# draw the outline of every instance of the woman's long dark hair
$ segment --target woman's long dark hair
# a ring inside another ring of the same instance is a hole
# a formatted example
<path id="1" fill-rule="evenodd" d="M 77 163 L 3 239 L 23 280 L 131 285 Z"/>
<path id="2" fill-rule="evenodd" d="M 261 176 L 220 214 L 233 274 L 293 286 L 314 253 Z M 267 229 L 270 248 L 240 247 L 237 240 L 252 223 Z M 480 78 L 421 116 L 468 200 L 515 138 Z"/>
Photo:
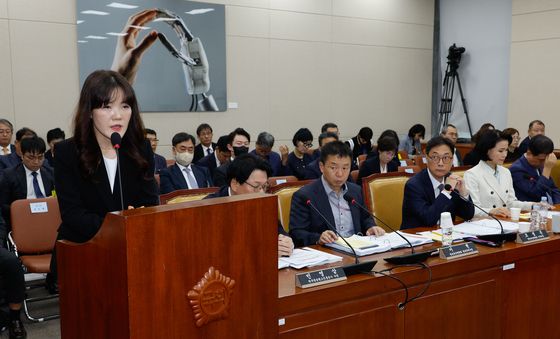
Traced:
<path id="1" fill-rule="evenodd" d="M 133 88 L 123 76 L 116 72 L 108 70 L 97 70 L 90 74 L 86 79 L 82 88 L 74 119 L 74 137 L 80 157 L 80 170 L 83 176 L 87 178 L 91 177 L 100 164 L 102 157 L 101 150 L 95 137 L 92 115 L 94 109 L 104 107 L 114 99 L 118 90 L 122 91 L 123 101 L 130 105 L 132 112 L 126 132 L 122 139 L 122 147 L 120 152 L 125 154 L 132 159 L 139 168 L 147 174 L 149 164 L 142 156 L 139 148 L 144 142 L 144 128 Z"/>

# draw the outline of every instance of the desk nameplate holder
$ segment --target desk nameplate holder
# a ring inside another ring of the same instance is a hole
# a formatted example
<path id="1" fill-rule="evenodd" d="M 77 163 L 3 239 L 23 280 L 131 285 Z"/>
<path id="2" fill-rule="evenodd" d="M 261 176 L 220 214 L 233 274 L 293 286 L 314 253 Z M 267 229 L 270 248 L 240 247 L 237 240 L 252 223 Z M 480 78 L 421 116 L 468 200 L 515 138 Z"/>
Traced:
<path id="1" fill-rule="evenodd" d="M 471 242 L 467 242 L 461 244 L 445 247 L 439 248 L 439 255 L 441 259 L 445 259 L 447 260 L 454 259 L 479 253 L 475 244 Z"/>
<path id="2" fill-rule="evenodd" d="M 296 286 L 302 288 L 307 288 L 327 284 L 334 282 L 343 281 L 347 279 L 346 275 L 342 267 L 334 267 L 320 270 L 312 271 L 304 273 L 296 274 L 295 278 L 296 282 Z"/>
<path id="3" fill-rule="evenodd" d="M 522 233 L 518 233 L 516 240 L 516 243 L 525 244 L 546 240 L 550 237 L 549 236 L 546 230 L 536 230 L 538 231 L 533 231 Z"/>

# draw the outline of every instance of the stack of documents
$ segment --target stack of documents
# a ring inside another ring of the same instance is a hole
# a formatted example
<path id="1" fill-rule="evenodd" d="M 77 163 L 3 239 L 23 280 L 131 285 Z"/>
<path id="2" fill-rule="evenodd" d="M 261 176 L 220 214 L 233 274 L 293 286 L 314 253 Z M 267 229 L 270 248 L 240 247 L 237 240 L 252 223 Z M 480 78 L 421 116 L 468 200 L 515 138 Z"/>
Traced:
<path id="1" fill-rule="evenodd" d="M 453 227 L 453 241 L 461 240 L 466 237 L 482 235 L 497 234 L 501 232 L 500 224 L 495 219 L 479 219 L 461 223 Z M 518 232 L 518 225 L 516 222 L 512 222 L 501 220 L 505 233 Z M 423 236 L 430 237 L 436 241 L 441 241 L 441 229 L 417 233 Z"/>
<path id="2" fill-rule="evenodd" d="M 335 262 L 342 261 L 342 257 L 334 255 L 324 252 L 307 247 L 294 249 L 292 255 L 288 257 L 282 257 L 278 258 L 278 269 L 289 267 L 300 269 L 306 267 L 316 266 Z"/>
<path id="3" fill-rule="evenodd" d="M 399 236 L 395 231 L 378 237 L 372 236 L 365 236 L 353 235 L 350 237 L 344 239 L 353 247 L 357 255 L 361 256 L 384 252 L 393 249 L 405 247 L 409 246 L 407 242 Z M 399 233 L 407 238 L 413 246 L 416 246 L 432 242 L 432 238 L 400 232 Z M 343 240 L 339 238 L 336 242 L 324 245 L 350 254 L 354 254 L 348 245 Z"/>

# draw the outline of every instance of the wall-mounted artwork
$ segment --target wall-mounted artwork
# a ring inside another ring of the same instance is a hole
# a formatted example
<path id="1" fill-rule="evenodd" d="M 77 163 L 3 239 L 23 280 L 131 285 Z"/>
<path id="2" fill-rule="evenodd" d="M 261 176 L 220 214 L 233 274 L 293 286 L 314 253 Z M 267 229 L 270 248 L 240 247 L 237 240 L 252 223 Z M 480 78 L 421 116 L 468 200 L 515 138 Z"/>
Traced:
<path id="1" fill-rule="evenodd" d="M 77 0 L 77 23 L 80 81 L 81 85 L 89 73 L 98 69 L 113 69 L 124 75 L 134 86 L 142 112 L 172 112 L 225 111 L 227 104 L 226 80 L 225 9 L 224 5 L 178 0 L 164 0 L 148 1 L 144 0 L 108 3 L 95 0 Z"/>

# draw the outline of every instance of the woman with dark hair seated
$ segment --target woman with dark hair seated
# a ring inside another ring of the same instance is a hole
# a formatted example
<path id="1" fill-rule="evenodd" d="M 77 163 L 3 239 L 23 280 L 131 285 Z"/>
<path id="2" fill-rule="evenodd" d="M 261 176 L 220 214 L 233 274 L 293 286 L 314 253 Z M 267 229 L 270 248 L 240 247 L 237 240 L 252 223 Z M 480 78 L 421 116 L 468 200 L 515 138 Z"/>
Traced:
<path id="1" fill-rule="evenodd" d="M 503 134 L 511 139 L 511 142 L 508 147 L 507 155 L 505 161 L 507 163 L 513 162 L 519 158 L 523 155 L 519 147 L 520 141 L 520 135 L 518 130 L 514 128 L 507 128 L 503 130 Z"/>
<path id="2" fill-rule="evenodd" d="M 399 160 L 395 156 L 397 152 L 397 142 L 392 136 L 386 136 L 378 141 L 377 148 L 377 154 L 367 159 L 360 168 L 357 183 L 361 184 L 361 179 L 375 173 L 381 173 L 396 172 L 400 164 Z"/>
<path id="3" fill-rule="evenodd" d="M 421 141 L 425 136 L 425 127 L 421 124 L 414 124 L 409 130 L 407 138 L 403 139 L 399 148 L 399 150 L 403 150 L 407 152 L 409 156 L 412 155 L 422 155 Z"/>
<path id="4" fill-rule="evenodd" d="M 480 155 L 480 161 L 476 166 L 466 171 L 464 175 L 464 181 L 474 204 L 479 206 L 487 212 L 493 215 L 503 217 L 510 217 L 510 207 L 517 207 L 523 210 L 530 210 L 534 202 L 524 202 L 517 200 L 513 186 L 512 177 L 510 171 L 506 168 L 502 166 L 507 155 L 507 151 L 509 143 L 509 138 L 500 131 L 496 130 L 489 130 L 480 134 L 474 150 Z M 475 215 L 482 216 L 486 214 L 479 210 L 475 210 Z"/>
<path id="5" fill-rule="evenodd" d="M 480 156 L 476 151 L 474 148 L 470 152 L 466 154 L 463 160 L 463 165 L 474 166 L 478 164 L 480 160 Z M 487 131 L 495 129 L 494 125 L 490 123 L 484 123 L 479 129 L 472 137 L 470 141 L 476 145 L 476 144 L 480 136 Z"/>
<path id="6" fill-rule="evenodd" d="M 300 128 L 294 135 L 292 142 L 295 147 L 293 152 L 289 153 L 287 157 L 283 156 L 282 163 L 285 167 L 285 175 L 295 175 L 299 180 L 303 180 L 305 177 L 305 170 L 308 164 L 313 161 L 313 156 L 311 155 L 313 144 L 313 136 L 309 129 L 305 128 Z"/>

